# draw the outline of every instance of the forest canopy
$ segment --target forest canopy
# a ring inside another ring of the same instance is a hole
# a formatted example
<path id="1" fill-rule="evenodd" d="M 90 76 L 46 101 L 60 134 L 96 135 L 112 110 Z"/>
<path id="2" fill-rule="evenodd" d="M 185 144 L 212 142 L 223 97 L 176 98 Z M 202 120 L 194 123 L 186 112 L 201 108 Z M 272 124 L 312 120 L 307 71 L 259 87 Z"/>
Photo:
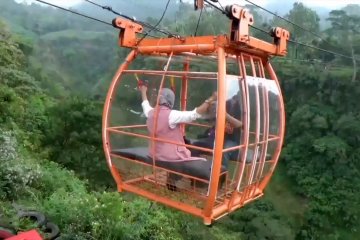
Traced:
<path id="1" fill-rule="evenodd" d="M 126 57 L 128 50 L 119 48 L 117 44 L 117 31 L 111 27 L 57 9 L 34 4 L 28 5 L 9 0 L 1 0 L 0 8 L 0 218 L 12 220 L 15 215 L 12 202 L 43 211 L 51 220 L 59 225 L 63 239 L 295 239 L 356 239 L 358 235 L 360 214 L 360 132 L 360 107 L 358 103 L 360 74 L 359 63 L 353 59 L 360 59 L 360 5 L 351 5 L 328 12 L 325 17 L 302 3 L 294 3 L 284 17 L 310 31 L 305 31 L 265 12 L 252 5 L 247 5 L 255 17 L 255 26 L 269 30 L 273 25 L 288 28 L 293 38 L 302 43 L 345 55 L 349 58 L 290 43 L 288 57 L 271 59 L 278 76 L 284 94 L 287 124 L 285 143 L 275 175 L 263 198 L 224 218 L 211 228 L 205 228 L 200 220 L 156 204 L 152 207 L 149 201 L 126 194 L 117 194 L 115 186 L 107 168 L 102 148 L 101 131 L 101 117 L 104 97 L 116 68 Z M 199 16 L 188 3 L 171 1 L 168 12 L 159 27 L 184 35 L 194 34 Z M 133 2 L 110 1 L 114 9 L 129 9 L 129 15 L 136 15 L 154 25 L 160 17 L 159 12 L 164 9 L 166 1 L 142 1 Z M 220 13 L 209 8 L 203 13 L 196 35 L 228 33 L 228 19 Z M 96 15 L 110 21 L 113 15 L 84 3 L 75 7 L 77 11 Z M 128 99 L 128 104 L 139 105 L 132 101 L 137 97 L 125 92 L 121 99 Z M 17 230 L 23 230 L 32 226 L 15 223 Z M 254 36 L 264 39 L 263 33 L 251 30 Z"/>

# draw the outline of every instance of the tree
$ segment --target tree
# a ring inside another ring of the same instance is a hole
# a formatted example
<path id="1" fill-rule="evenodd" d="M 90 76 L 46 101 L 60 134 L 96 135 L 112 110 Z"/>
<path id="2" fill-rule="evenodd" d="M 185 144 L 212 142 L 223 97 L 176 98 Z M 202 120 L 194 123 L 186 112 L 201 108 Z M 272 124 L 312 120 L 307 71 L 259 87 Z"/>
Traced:
<path id="1" fill-rule="evenodd" d="M 332 29 L 331 33 L 335 36 L 339 42 L 347 51 L 352 56 L 353 70 L 352 82 L 355 82 L 357 73 L 356 54 L 354 48 L 355 42 L 354 44 L 355 36 L 360 34 L 360 16 L 349 15 L 343 10 L 334 10 L 330 12 L 328 20 L 332 23 Z M 358 42 L 356 45 L 360 45 Z"/>

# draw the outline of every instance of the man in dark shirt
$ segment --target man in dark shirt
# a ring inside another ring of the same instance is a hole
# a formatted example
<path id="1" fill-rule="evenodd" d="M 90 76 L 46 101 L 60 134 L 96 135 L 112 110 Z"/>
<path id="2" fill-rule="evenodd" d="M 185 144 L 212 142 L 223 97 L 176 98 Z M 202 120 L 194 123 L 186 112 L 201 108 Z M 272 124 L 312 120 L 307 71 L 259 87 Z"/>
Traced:
<path id="1" fill-rule="evenodd" d="M 242 122 L 238 119 L 241 119 L 241 108 L 239 96 L 237 93 L 236 95 L 226 102 L 226 115 L 224 143 L 224 149 L 240 145 Z M 201 147 L 213 149 L 214 145 L 215 135 L 215 124 L 212 128 L 208 129 L 206 133 L 199 140 L 194 142 L 193 145 Z M 229 159 L 233 159 L 233 160 L 237 159 L 238 149 L 233 151 L 225 152 L 223 155 L 222 165 L 227 168 Z M 216 102 L 214 102 L 208 110 L 211 115 L 216 116 Z M 191 151 L 193 156 L 197 156 L 204 153 L 203 151 L 199 150 L 192 149 Z"/>
<path id="2" fill-rule="evenodd" d="M 237 93 L 236 95 L 226 102 L 226 117 L 225 128 L 224 145 L 224 149 L 237 146 L 240 144 L 241 133 L 241 129 L 243 125 L 241 121 L 240 122 L 241 116 L 241 108 L 239 96 Z M 238 150 L 233 150 L 235 151 L 231 151 L 223 153 L 222 165 L 227 167 L 230 159 L 236 160 L 238 155 Z"/>

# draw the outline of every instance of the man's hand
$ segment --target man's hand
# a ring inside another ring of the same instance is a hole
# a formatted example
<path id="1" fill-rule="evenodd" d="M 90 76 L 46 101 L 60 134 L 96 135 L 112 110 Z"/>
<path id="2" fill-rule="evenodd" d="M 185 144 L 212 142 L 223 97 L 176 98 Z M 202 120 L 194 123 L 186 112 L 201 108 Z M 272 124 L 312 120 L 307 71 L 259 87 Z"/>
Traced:
<path id="1" fill-rule="evenodd" d="M 141 85 L 139 88 L 140 92 L 142 93 L 146 93 L 148 88 L 147 87 L 146 85 Z"/>
<path id="2" fill-rule="evenodd" d="M 213 102 L 217 100 L 217 92 L 213 92 L 212 96 L 208 99 L 209 102 Z"/>

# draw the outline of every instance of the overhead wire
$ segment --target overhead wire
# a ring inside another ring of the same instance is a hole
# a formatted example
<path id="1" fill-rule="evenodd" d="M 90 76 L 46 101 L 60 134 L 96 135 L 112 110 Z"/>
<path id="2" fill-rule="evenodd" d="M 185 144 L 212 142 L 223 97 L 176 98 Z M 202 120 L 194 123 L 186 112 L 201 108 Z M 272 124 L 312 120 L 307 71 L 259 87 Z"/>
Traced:
<path id="1" fill-rule="evenodd" d="M 96 21 L 106 25 L 112 26 L 112 24 L 97 18 L 92 17 L 66 8 L 41 0 L 35 0 L 35 1 L 54 7 L 71 13 L 77 15 Z M 311 45 L 305 43 L 299 42 L 295 40 L 289 39 L 288 41 L 291 43 L 297 44 L 306 47 L 310 48 L 324 52 L 342 57 L 345 58 L 360 61 L 360 60 L 353 57 L 342 54 L 336 52 L 321 48 Z M 145 33 L 139 33 L 143 35 L 143 37 L 139 40 L 138 44 L 147 36 L 156 37 L 149 34 L 153 30 L 158 31 L 156 28 L 161 22 L 167 10 L 170 0 L 168 0 L 168 1 L 161 17 L 155 26 L 151 26 L 149 31 Z M 112 10 L 112 8 L 107 6 L 102 6 L 96 3 L 89 0 L 85 0 L 85 1 L 90 2 L 95 5 L 104 9 L 106 9 L 113 12 L 113 13 L 130 20 L 135 21 L 137 21 L 136 20 L 127 16 Z M 224 14 L 226 14 L 226 11 L 219 8 L 219 7 L 212 3 L 207 0 L 204 0 L 205 2 L 220 11 Z M 262 32 L 270 35 L 270 33 L 260 28 L 253 26 L 249 26 L 252 27 L 252 28 Z M 199 22 L 200 21 L 201 13 L 200 14 L 197 26 L 195 32 L 195 36 L 197 31 Z M 259 7 L 263 9 L 262 7 L 255 4 L 254 5 Z M 244 0 L 246 1 L 253 4 L 251 1 Z"/>
<path id="2" fill-rule="evenodd" d="M 80 13 L 76 11 L 65 8 L 51 3 L 41 0 L 35 0 L 35 1 L 51 6 L 64 11 L 69 12 L 73 14 L 77 15 L 93 20 L 104 24 L 112 27 L 114 26 L 110 23 L 97 18 L 86 15 L 82 13 Z M 144 33 L 139 33 L 140 35 L 144 35 Z M 150 36 L 156 38 L 155 36 L 149 35 Z"/>
<path id="3" fill-rule="evenodd" d="M 310 48 L 324 52 L 335 55 L 345 58 L 350 59 L 356 59 L 354 60 L 358 61 L 360 60 L 353 57 L 342 54 L 325 49 L 321 48 L 311 45 L 304 43 L 289 39 L 288 41 L 291 43 L 297 44 L 302 46 Z"/>
<path id="4" fill-rule="evenodd" d="M 213 2 L 217 2 L 221 8 L 221 9 L 225 11 L 225 8 L 224 8 L 219 0 L 212 0 Z"/>
<path id="5" fill-rule="evenodd" d="M 291 39 L 287 40 L 292 43 L 300 45 L 306 47 L 314 49 L 328 53 L 342 57 L 350 59 L 354 59 L 357 61 L 360 61 L 359 59 L 356 59 L 353 57 L 349 56 L 339 53 L 325 49 L 321 48 L 311 45 L 296 41 L 296 40 Z M 205 2 L 221 12 L 226 15 L 227 15 L 226 11 L 221 9 L 207 0 L 204 0 Z M 260 28 L 250 25 L 250 27 L 259 31 L 267 34 L 271 36 L 271 33 Z M 264 10 L 265 11 L 270 12 L 270 11 L 256 4 L 251 2 L 252 1 L 244 0 L 254 5 L 255 6 L 260 8 Z M 279 16 L 280 18 L 290 22 L 291 24 L 292 22 L 284 18 Z M 275 16 L 277 16 L 276 13 Z"/>
<path id="6" fill-rule="evenodd" d="M 287 62 L 291 61 L 304 62 L 315 63 L 330 64 L 330 62 L 327 63 L 320 59 L 305 59 L 293 58 L 285 57 L 277 58 L 279 57 L 274 57 L 271 59 L 275 62 Z"/>
<path id="7" fill-rule="evenodd" d="M 219 4 L 222 9 L 225 10 L 225 9 L 220 2 L 219 0 L 218 2 Z"/>
<path id="8" fill-rule="evenodd" d="M 349 56 L 339 53 L 331 51 L 326 49 L 320 48 L 315 46 L 300 42 L 290 39 L 289 38 L 288 42 L 299 45 L 310 48 L 325 52 L 331 54 L 346 58 L 351 59 L 353 59 L 353 57 Z M 253 28 L 263 33 L 267 34 L 271 36 L 272 35 L 268 32 L 260 28 L 254 26 L 250 26 Z"/>
<path id="9" fill-rule="evenodd" d="M 226 14 L 225 10 L 223 9 L 222 9 L 216 5 L 212 3 L 207 0 L 205 0 L 203 1 L 215 8 L 220 11 L 224 14 Z"/>
<path id="10" fill-rule="evenodd" d="M 323 39 L 320 35 L 301 26 L 285 18 L 280 16 L 273 12 L 251 1 L 247 0 L 244 0 L 247 2 L 257 7 L 274 16 L 280 19 L 297 27 L 298 28 L 302 29 L 302 30 L 310 33 L 317 37 L 323 41 L 327 43 L 328 43 L 327 41 Z"/>
<path id="11" fill-rule="evenodd" d="M 155 25 L 155 26 L 148 30 L 144 35 L 138 42 L 137 45 L 139 45 L 146 36 L 160 24 L 162 20 L 165 15 L 166 12 L 168 8 L 168 6 L 170 2 L 170 0 L 168 0 L 164 10 L 162 14 L 162 15 L 158 21 Z"/>
<path id="12" fill-rule="evenodd" d="M 252 25 L 250 25 L 250 27 L 256 30 L 258 30 L 258 31 L 268 35 L 271 36 L 271 34 L 267 31 Z"/>
<path id="13" fill-rule="evenodd" d="M 146 22 L 138 20 L 137 21 L 135 17 L 130 17 L 117 11 L 116 11 L 110 6 L 101 5 L 93 1 L 89 0 L 84 0 L 87 2 L 103 9 L 111 12 L 116 15 L 117 15 L 126 19 L 142 25 L 145 27 L 156 30 L 157 31 L 170 36 L 178 36 L 166 30 L 152 26 L 152 25 Z"/>
<path id="14" fill-rule="evenodd" d="M 40 0 L 35 0 L 35 1 L 51 6 L 68 12 L 84 17 L 92 20 L 97 21 L 104 24 L 112 26 L 112 24 L 96 18 L 80 13 L 69 9 L 64 8 L 60 6 L 47 2 Z"/>
<path id="15" fill-rule="evenodd" d="M 303 59 L 289 58 L 283 57 L 279 58 L 277 57 L 271 59 L 271 62 L 275 64 L 291 64 L 294 62 L 298 62 L 306 64 L 312 64 L 321 65 L 325 66 L 325 68 L 333 69 L 340 68 L 342 69 L 347 68 L 351 69 L 353 67 L 346 65 L 335 64 L 331 62 L 324 62 L 323 60 L 319 59 Z"/>
<path id="16" fill-rule="evenodd" d="M 201 8 L 199 16 L 196 27 L 194 35 L 195 37 L 197 34 L 197 32 L 201 18 L 203 10 L 203 8 Z"/>

